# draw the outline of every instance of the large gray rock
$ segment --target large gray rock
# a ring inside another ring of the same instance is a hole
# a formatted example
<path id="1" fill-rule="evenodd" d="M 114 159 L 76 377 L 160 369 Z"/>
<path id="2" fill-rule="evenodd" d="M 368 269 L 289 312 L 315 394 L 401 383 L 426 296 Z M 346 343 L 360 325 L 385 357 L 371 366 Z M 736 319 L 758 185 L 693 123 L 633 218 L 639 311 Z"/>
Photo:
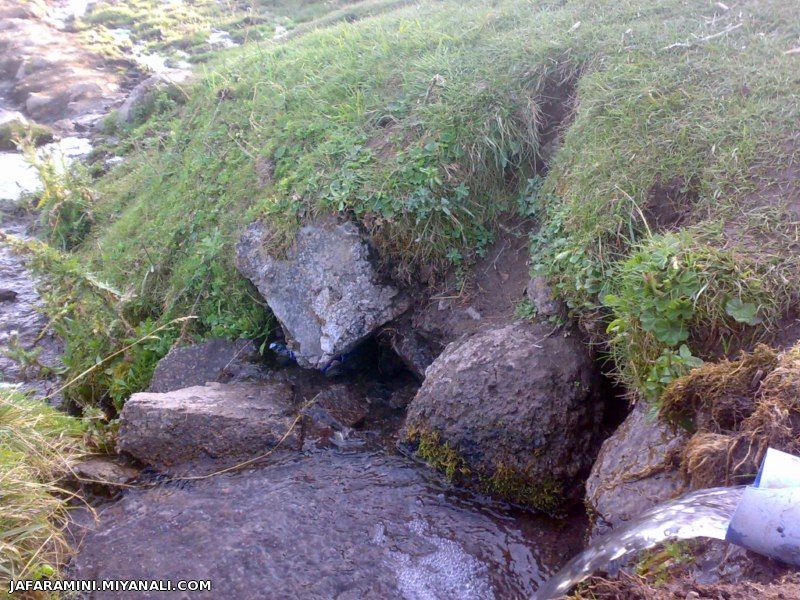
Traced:
<path id="1" fill-rule="evenodd" d="M 128 124 L 143 121 L 153 112 L 155 101 L 159 94 L 166 92 L 169 96 L 176 96 L 180 93 L 175 76 L 168 77 L 161 75 L 154 75 L 142 81 L 134 87 L 116 112 L 118 122 Z M 185 79 L 185 77 L 177 77 L 178 81 Z"/>
<path id="2" fill-rule="evenodd" d="M 680 494 L 684 486 L 683 478 L 678 469 L 678 456 L 687 440 L 687 434 L 648 416 L 646 404 L 640 402 L 613 435 L 604 442 L 586 484 L 586 502 L 589 509 L 597 518 L 594 533 L 598 534 L 621 523 L 628 521 L 644 511 Z"/>
<path id="3" fill-rule="evenodd" d="M 204 459 L 247 458 L 257 456 L 274 447 L 295 422 L 296 413 L 291 386 L 278 382 L 257 384 L 212 384 L 192 387 L 167 393 L 140 393 L 132 395 L 121 412 L 118 440 L 118 450 L 129 454 L 143 462 L 157 468 L 168 470 L 177 465 Z M 295 450 L 301 446 L 301 433 L 296 426 L 280 447 Z"/>
<path id="4" fill-rule="evenodd" d="M 550 504 L 556 498 L 577 499 L 581 494 L 581 477 L 587 473 L 596 452 L 603 404 L 599 390 L 600 376 L 585 345 L 565 330 L 553 330 L 553 326 L 516 322 L 497 329 L 482 332 L 460 342 L 451 343 L 427 370 L 426 379 L 408 410 L 408 431 L 411 438 L 433 434 L 456 451 L 472 473 L 480 479 L 495 478 L 496 487 L 503 488 L 515 499 L 540 507 Z"/>
<path id="5" fill-rule="evenodd" d="M 264 249 L 270 233 L 266 225 L 257 221 L 248 227 L 237 246 L 236 264 L 241 273 L 253 281 L 283 327 L 289 344 L 302 367 L 325 368 L 336 357 L 353 349 L 380 327 L 406 310 L 407 302 L 397 289 L 381 281 L 370 257 L 370 248 L 353 223 L 341 223 L 332 218 L 304 226 L 297 233 L 295 242 L 285 259 L 274 258 Z"/>
<path id="6" fill-rule="evenodd" d="M 227 383 L 252 379 L 261 379 L 264 374 L 257 347 L 253 341 L 244 339 L 232 341 L 220 339 L 212 339 L 201 343 L 172 349 L 166 356 L 159 361 L 147 391 L 159 393 L 173 391 L 194 386 L 201 386 L 209 382 Z"/>

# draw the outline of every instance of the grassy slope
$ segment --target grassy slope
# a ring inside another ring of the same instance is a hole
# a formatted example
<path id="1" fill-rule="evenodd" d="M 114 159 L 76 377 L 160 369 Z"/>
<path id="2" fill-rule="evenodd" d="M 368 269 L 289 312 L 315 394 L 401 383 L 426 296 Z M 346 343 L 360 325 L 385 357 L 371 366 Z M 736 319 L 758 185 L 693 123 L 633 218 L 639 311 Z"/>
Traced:
<path id="1" fill-rule="evenodd" d="M 775 320 L 797 298 L 796 253 L 785 251 L 796 239 L 796 217 L 785 211 L 786 193 L 772 194 L 769 185 L 796 152 L 798 55 L 783 54 L 799 39 L 798 2 L 751 2 L 726 12 L 706 2 L 615 2 L 598 10 L 593 2 L 425 2 L 353 23 L 336 24 L 283 43 L 254 43 L 211 64 L 183 107 L 164 102 L 164 112 L 127 135 L 130 159 L 100 182 L 93 232 L 78 251 L 79 260 L 127 294 L 105 317 L 91 321 L 75 312 L 64 323 L 74 369 L 160 321 L 188 313 L 198 314 L 197 335 L 252 335 L 264 330 L 267 314 L 231 265 L 237 231 L 253 217 L 266 217 L 276 225 L 276 250 L 299 220 L 317 212 L 346 211 L 364 224 L 400 278 L 411 278 L 424 267 L 441 271 L 479 255 L 490 241 L 497 216 L 515 207 L 533 168 L 539 144 L 537 127 L 552 90 L 577 82 L 577 109 L 543 186 L 525 201 L 541 214 L 542 227 L 533 246 L 535 267 L 550 277 L 591 329 L 612 322 L 611 345 L 624 380 L 655 398 L 664 383 L 719 347 L 719 340 L 765 330 L 740 323 Z M 677 235 L 659 233 L 647 223 L 656 182 L 681 180 L 694 199 Z M 131 354 L 92 384 L 91 394 L 112 383 L 119 401 L 150 366 L 156 351 L 138 369 Z M 269 181 L 258 182 L 258 163 L 275 168 Z"/>

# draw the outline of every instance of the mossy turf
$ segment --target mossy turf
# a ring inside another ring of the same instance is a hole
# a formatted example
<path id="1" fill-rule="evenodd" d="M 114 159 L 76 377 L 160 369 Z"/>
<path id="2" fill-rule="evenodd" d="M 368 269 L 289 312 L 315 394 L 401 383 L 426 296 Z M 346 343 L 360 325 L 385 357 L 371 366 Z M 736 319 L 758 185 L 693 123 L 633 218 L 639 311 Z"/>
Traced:
<path id="1" fill-rule="evenodd" d="M 696 489 L 752 482 L 769 447 L 793 454 L 800 452 L 800 344 L 780 354 L 761 344 L 751 353 L 745 353 L 737 360 L 705 365 L 671 383 L 663 394 L 661 412 L 667 419 L 689 427 L 694 433 L 687 443 L 682 456 L 682 467 L 692 487 Z"/>
<path id="2" fill-rule="evenodd" d="M 226 52 L 204 66 L 184 105 L 167 101 L 147 123 L 122 133 L 118 150 L 128 158 L 97 183 L 92 230 L 74 253 L 83 266 L 124 296 L 123 319 L 62 319 L 74 370 L 117 346 L 122 332 L 191 313 L 199 317 L 190 335 L 262 335 L 269 318 L 257 294 L 235 271 L 232 260 L 237 233 L 253 218 L 267 219 L 276 230 L 276 249 L 303 219 L 318 213 L 344 212 L 364 227 L 399 281 L 412 281 L 421 272 L 440 274 L 482 255 L 492 241 L 498 219 L 512 210 L 538 215 L 541 226 L 531 247 L 535 270 L 547 276 L 584 324 L 609 344 L 620 376 L 630 388 L 656 400 L 667 383 L 709 358 L 760 336 L 798 297 L 797 188 L 792 169 L 798 153 L 798 55 L 786 52 L 798 44 L 797 2 L 749 2 L 731 11 L 706 2 L 625 0 L 601 6 L 585 0 L 560 2 L 421 2 L 394 9 L 395 3 L 365 2 L 338 10 L 384 11 L 367 18 L 320 21 L 289 40 L 250 43 Z M 551 142 L 554 125 L 563 133 L 560 143 Z M 107 377 L 125 381 L 125 371 Z"/>
<path id="3" fill-rule="evenodd" d="M 36 146 L 51 142 L 53 141 L 53 132 L 46 126 L 34 123 L 26 123 L 16 120 L 13 120 L 0 124 L 0 150 L 16 150 L 20 141 L 26 141 Z"/>

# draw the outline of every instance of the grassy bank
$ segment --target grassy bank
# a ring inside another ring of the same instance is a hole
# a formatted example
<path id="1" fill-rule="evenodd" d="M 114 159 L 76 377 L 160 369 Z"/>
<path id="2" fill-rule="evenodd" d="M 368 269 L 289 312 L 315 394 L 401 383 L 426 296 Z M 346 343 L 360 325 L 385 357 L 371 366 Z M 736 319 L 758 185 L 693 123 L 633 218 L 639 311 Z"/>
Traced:
<path id="1" fill-rule="evenodd" d="M 66 508 L 58 481 L 82 451 L 83 426 L 81 422 L 43 405 L 40 401 L 30 400 L 18 393 L 0 389 L 0 585 L 6 591 L 10 579 L 37 579 L 55 574 L 67 550 L 62 531 L 65 524 Z"/>
<path id="2" fill-rule="evenodd" d="M 136 350 L 111 363 L 74 395 L 97 400 L 112 392 L 117 403 L 145 380 L 157 356 L 178 336 L 257 336 L 267 332 L 270 318 L 255 292 L 232 267 L 233 245 L 241 228 L 253 218 L 267 219 L 275 229 L 274 250 L 279 252 L 299 222 L 318 213 L 345 212 L 364 226 L 399 281 L 431 280 L 482 255 L 494 237 L 498 220 L 516 211 L 539 215 L 540 227 L 531 247 L 534 270 L 547 276 L 589 330 L 609 344 L 619 376 L 633 389 L 656 401 L 664 385 L 693 366 L 759 338 L 797 301 L 797 190 L 792 163 L 798 151 L 798 55 L 785 53 L 798 44 L 797 2 L 747 2 L 730 11 L 707 2 L 617 2 L 601 8 L 588 1 L 532 2 L 516 0 L 492 3 L 432 1 L 405 6 L 353 22 L 345 19 L 281 42 L 252 43 L 215 59 L 182 104 L 166 98 L 148 122 L 119 134 L 128 160 L 99 181 L 90 208 L 92 228 L 69 257 L 119 293 L 101 310 L 65 285 L 53 296 L 68 345 L 67 362 L 76 372 L 138 335 L 177 316 L 198 315 L 195 326 L 155 338 L 146 358 Z M 392 4 L 358 3 L 361 10 Z M 555 125 L 563 135 L 559 144 L 552 141 Z"/>

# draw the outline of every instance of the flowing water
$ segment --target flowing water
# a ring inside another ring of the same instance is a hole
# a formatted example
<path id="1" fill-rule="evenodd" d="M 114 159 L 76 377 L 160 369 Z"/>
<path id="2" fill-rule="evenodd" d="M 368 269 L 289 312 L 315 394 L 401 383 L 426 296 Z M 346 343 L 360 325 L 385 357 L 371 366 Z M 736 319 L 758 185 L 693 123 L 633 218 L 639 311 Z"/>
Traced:
<path id="1" fill-rule="evenodd" d="M 182 81 L 191 69 L 191 65 L 183 60 L 175 60 L 157 53 L 148 52 L 145 45 L 141 43 L 133 43 L 131 38 L 132 30 L 123 28 L 109 28 L 108 32 L 119 46 L 130 46 L 130 53 L 127 57 L 156 75 L 165 75 L 178 82 Z"/>
<path id="2" fill-rule="evenodd" d="M 561 571 L 537 591 L 536 600 L 546 600 L 562 596 L 574 586 L 598 570 L 606 568 L 613 562 L 633 553 L 649 548 L 663 541 L 703 537 L 724 540 L 731 519 L 744 491 L 744 486 L 729 488 L 717 488 L 698 491 L 655 507 L 610 533 L 598 539 L 587 549 L 567 563 Z"/>
<path id="3" fill-rule="evenodd" d="M 12 385 L 39 396 L 47 396 L 58 387 L 59 380 L 56 373 L 60 366 L 61 343 L 48 327 L 48 320 L 41 310 L 41 299 L 37 290 L 37 279 L 26 267 L 23 258 L 8 245 L 0 242 L 0 387 Z M 20 208 L 17 202 L 23 194 L 35 192 L 41 185 L 36 170 L 19 151 L 1 151 L 0 156 L 0 233 L 22 238 L 30 237 L 35 218 Z M 36 150 L 39 158 L 51 157 L 58 168 L 66 168 L 69 163 L 87 155 L 92 147 L 88 139 L 79 137 L 66 137 Z M 0 123 L 24 118 L 6 99 L 5 94 L 0 93 Z"/>
<path id="4" fill-rule="evenodd" d="M 101 512 L 98 523 L 87 522 L 88 531 L 75 531 L 82 541 L 71 575 L 78 579 L 212 579 L 216 588 L 235 598 L 403 598 L 409 600 L 527 599 L 579 543 L 583 520 L 560 524 L 451 487 L 434 473 L 408 459 L 381 451 L 342 452 L 333 449 L 273 457 L 263 468 L 182 484 L 168 483 L 149 490 L 133 490 Z"/>

